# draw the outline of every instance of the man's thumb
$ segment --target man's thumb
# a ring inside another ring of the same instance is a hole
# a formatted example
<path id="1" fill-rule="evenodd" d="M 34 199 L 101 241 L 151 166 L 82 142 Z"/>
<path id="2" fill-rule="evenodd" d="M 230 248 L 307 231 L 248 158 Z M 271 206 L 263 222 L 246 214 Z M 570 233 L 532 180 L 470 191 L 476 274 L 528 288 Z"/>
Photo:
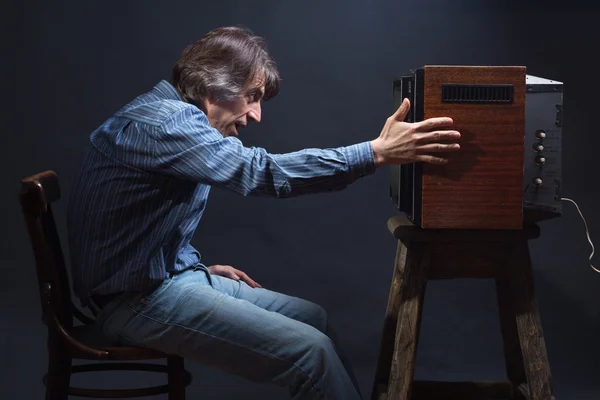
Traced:
<path id="1" fill-rule="evenodd" d="M 408 99 L 404 98 L 401 104 L 397 110 L 394 115 L 394 118 L 398 121 L 404 121 L 405 118 L 410 108 L 410 103 Z"/>

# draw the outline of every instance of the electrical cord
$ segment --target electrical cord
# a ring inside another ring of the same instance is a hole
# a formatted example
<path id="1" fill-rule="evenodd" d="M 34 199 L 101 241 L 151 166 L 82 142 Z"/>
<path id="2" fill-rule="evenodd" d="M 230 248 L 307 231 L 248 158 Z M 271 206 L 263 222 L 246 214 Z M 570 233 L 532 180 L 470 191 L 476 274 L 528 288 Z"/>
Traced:
<path id="1" fill-rule="evenodd" d="M 592 269 L 600 274 L 600 270 L 596 268 L 592 265 L 592 258 L 594 254 L 594 246 L 591 240 L 588 227 L 586 221 L 581 212 L 577 204 L 573 199 L 561 197 L 560 200 L 570 202 L 574 204 L 578 212 L 582 219 L 584 224 L 585 232 L 587 239 L 591 246 L 592 250 L 592 251 L 589 257 L 589 263 Z"/>

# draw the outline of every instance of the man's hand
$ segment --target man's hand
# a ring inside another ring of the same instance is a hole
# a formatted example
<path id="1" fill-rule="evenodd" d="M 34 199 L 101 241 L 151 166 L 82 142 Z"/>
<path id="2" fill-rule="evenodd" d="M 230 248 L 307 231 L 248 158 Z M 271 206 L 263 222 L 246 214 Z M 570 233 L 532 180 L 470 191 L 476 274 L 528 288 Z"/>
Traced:
<path id="1" fill-rule="evenodd" d="M 404 99 L 397 111 L 387 119 L 379 137 L 371 142 L 377 167 L 387 164 L 402 164 L 420 161 L 437 164 L 445 164 L 449 161 L 438 153 L 460 150 L 459 143 L 450 143 L 460 138 L 460 133 L 454 130 L 448 130 L 453 124 L 452 119 L 445 117 L 428 119 L 420 122 L 411 123 L 403 122 L 410 108 L 409 99 Z"/>
<path id="2" fill-rule="evenodd" d="M 242 280 L 250 286 L 254 288 L 262 288 L 262 286 L 253 280 L 245 273 L 228 265 L 213 265 L 208 267 L 209 272 L 214 275 L 218 275 L 229 278 L 235 280 Z"/>

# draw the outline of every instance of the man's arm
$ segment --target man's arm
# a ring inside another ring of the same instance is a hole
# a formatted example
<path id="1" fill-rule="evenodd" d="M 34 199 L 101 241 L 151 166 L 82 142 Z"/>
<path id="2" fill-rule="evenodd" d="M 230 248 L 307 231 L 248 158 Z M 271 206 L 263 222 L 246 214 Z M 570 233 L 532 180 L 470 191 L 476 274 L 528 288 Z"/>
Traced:
<path id="1" fill-rule="evenodd" d="M 406 98 L 396 112 L 388 118 L 379 136 L 373 140 L 334 149 L 307 149 L 284 154 L 269 154 L 263 148 L 246 147 L 235 137 L 224 138 L 219 132 L 211 127 L 205 115 L 194 107 L 188 107 L 172 115 L 160 126 L 156 127 L 153 136 L 153 156 L 150 163 L 152 170 L 179 178 L 230 189 L 245 195 L 268 195 L 280 197 L 290 197 L 308 193 L 341 190 L 361 177 L 371 174 L 382 165 L 421 162 L 444 164 L 448 161 L 442 153 L 460 150 L 458 143 L 447 143 L 460 139 L 460 133 L 449 129 L 454 122 L 449 118 L 433 118 L 415 123 L 403 122 L 411 104 Z"/>
<path id="2" fill-rule="evenodd" d="M 149 164 L 151 170 L 181 179 L 203 183 L 232 190 L 244 195 L 266 195 L 280 197 L 290 197 L 310 193 L 341 190 L 359 178 L 374 172 L 375 168 L 372 145 L 368 141 L 361 143 L 333 149 L 308 149 L 282 154 L 270 154 L 265 149 L 254 147 L 246 147 L 235 137 L 224 138 L 219 132 L 211 127 L 205 115 L 191 107 L 187 107 L 172 115 L 160 126 L 155 127 L 151 134 L 153 155 Z"/>

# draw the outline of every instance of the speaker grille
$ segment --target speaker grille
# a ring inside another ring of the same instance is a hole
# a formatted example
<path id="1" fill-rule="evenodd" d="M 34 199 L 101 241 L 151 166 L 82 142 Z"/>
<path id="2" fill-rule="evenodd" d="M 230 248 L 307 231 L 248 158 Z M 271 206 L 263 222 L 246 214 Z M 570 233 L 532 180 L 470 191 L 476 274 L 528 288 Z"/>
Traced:
<path id="1" fill-rule="evenodd" d="M 481 103 L 504 104 L 513 102 L 513 97 L 514 87 L 510 84 L 489 84 L 485 85 L 465 84 L 442 84 L 442 102 L 451 103 Z"/>

